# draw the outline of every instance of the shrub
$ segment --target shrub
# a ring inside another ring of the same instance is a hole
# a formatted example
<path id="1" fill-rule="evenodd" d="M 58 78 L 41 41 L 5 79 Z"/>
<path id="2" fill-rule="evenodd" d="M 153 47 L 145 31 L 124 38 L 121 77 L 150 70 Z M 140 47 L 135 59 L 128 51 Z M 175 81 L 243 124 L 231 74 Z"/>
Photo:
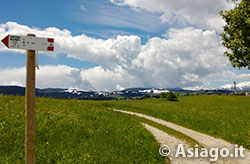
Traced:
<path id="1" fill-rule="evenodd" d="M 160 92 L 160 98 L 164 99 L 167 98 L 167 93 L 166 92 L 162 92 L 161 94 Z"/>
<path id="2" fill-rule="evenodd" d="M 161 98 L 166 99 L 170 101 L 178 101 L 178 98 L 174 92 L 170 91 L 169 92 L 161 93 L 160 96 Z"/>
<path id="3" fill-rule="evenodd" d="M 174 92 L 170 91 L 171 92 L 167 92 L 167 100 L 172 101 L 178 101 L 178 99 Z"/>

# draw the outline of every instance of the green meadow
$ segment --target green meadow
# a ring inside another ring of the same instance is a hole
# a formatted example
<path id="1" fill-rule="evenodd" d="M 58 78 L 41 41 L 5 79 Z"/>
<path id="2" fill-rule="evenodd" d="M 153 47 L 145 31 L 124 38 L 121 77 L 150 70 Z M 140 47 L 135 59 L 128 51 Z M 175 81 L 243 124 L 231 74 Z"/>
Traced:
<path id="1" fill-rule="evenodd" d="M 185 97 L 180 97 L 179 100 L 181 101 L 168 101 L 160 99 L 150 99 L 139 101 L 117 102 L 113 102 L 110 104 L 110 108 L 114 108 L 131 111 L 153 116 L 197 131 L 208 134 L 212 136 L 221 138 L 232 143 L 243 145 L 245 148 L 250 149 L 250 97 L 244 96 L 187 96 Z"/>
<path id="2" fill-rule="evenodd" d="M 110 108 L 132 111 L 149 115 L 178 124 L 185 127 L 208 134 L 213 136 L 222 138 L 232 143 L 236 143 L 242 145 L 246 148 L 250 149 L 250 97 L 234 96 L 189 96 L 185 97 L 180 97 L 178 101 L 173 102 L 160 99 L 152 99 L 128 101 L 98 101 L 70 100 L 43 98 L 36 98 L 36 163 L 41 164 L 48 164 L 55 163 L 66 164 L 70 163 L 74 164 L 83 163 L 122 163 L 126 164 L 131 163 L 167 163 L 165 159 L 158 154 L 159 145 L 154 138 L 139 122 L 144 122 L 156 127 L 173 135 L 179 138 L 183 138 L 192 145 L 195 144 L 195 141 L 175 131 L 149 121 L 132 116 L 108 110 Z M 0 160 L 2 164 L 13 163 L 24 163 L 24 121 L 25 117 L 24 108 L 24 97 L 14 96 L 0 96 Z"/>
<path id="3" fill-rule="evenodd" d="M 69 100 L 65 100 L 42 98 L 36 98 L 36 163 L 41 164 L 78 164 L 82 163 L 97 164 L 104 163 L 108 164 L 113 163 L 122 163 L 126 164 L 133 163 L 165 163 L 165 159 L 158 154 L 159 145 L 154 139 L 152 135 L 147 131 L 134 119 L 126 115 L 122 115 L 119 113 L 107 111 L 100 102 L 92 101 Z M 24 119 L 25 115 L 24 110 L 24 97 L 4 96 L 0 96 L 0 164 L 24 164 Z"/>

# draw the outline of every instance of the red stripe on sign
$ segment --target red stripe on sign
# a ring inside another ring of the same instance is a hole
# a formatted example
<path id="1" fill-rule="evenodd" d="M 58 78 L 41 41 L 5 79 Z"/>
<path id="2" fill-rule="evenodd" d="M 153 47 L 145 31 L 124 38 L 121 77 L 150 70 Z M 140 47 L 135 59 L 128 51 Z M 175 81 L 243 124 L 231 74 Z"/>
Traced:
<path id="1" fill-rule="evenodd" d="M 50 46 L 47 48 L 47 51 L 54 51 L 54 47 Z"/>
<path id="2" fill-rule="evenodd" d="M 54 38 L 48 38 L 48 42 L 50 42 L 54 43 Z"/>

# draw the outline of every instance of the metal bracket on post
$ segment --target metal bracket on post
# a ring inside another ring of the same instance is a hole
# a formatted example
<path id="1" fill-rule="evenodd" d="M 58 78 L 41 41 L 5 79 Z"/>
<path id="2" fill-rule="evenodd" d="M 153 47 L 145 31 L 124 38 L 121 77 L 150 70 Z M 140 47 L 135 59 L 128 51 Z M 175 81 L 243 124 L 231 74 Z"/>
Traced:
<path id="1" fill-rule="evenodd" d="M 38 57 L 38 51 L 35 51 L 35 66 L 37 69 L 38 70 L 39 70 L 39 66 Z"/>

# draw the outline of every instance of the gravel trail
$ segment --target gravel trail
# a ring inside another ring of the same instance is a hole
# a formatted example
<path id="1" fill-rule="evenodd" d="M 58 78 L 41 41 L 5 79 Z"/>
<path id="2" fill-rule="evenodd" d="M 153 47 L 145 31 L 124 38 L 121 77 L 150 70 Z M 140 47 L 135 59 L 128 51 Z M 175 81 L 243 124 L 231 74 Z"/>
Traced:
<path id="1" fill-rule="evenodd" d="M 171 163 L 174 164 L 210 164 L 209 160 L 200 158 L 176 158 L 175 155 L 175 151 L 172 150 L 175 150 L 178 144 L 183 144 L 186 150 L 186 148 L 190 148 L 189 145 L 185 144 L 185 142 L 174 137 L 169 135 L 166 133 L 156 128 L 144 123 L 141 123 L 146 129 L 152 133 L 156 140 L 157 141 L 161 144 L 161 146 L 165 145 L 169 145 L 168 146 L 172 151 L 168 157 L 169 158 Z"/>
<path id="2" fill-rule="evenodd" d="M 188 136 L 192 138 L 198 142 L 199 144 L 208 149 L 213 148 L 226 148 L 231 151 L 229 152 L 234 152 L 235 145 L 223 140 L 223 139 L 213 137 L 196 131 L 177 125 L 173 123 L 169 122 L 156 118 L 146 115 L 138 113 L 114 109 L 112 110 L 115 111 L 132 115 L 136 115 L 136 116 L 144 118 L 155 122 L 175 130 Z M 215 162 L 219 164 L 250 164 L 250 152 L 247 150 L 245 150 L 244 153 L 245 157 L 243 158 L 229 158 L 231 157 L 225 158 L 219 158 L 219 160 Z M 159 133 L 159 136 L 163 134 L 161 133 Z"/>

